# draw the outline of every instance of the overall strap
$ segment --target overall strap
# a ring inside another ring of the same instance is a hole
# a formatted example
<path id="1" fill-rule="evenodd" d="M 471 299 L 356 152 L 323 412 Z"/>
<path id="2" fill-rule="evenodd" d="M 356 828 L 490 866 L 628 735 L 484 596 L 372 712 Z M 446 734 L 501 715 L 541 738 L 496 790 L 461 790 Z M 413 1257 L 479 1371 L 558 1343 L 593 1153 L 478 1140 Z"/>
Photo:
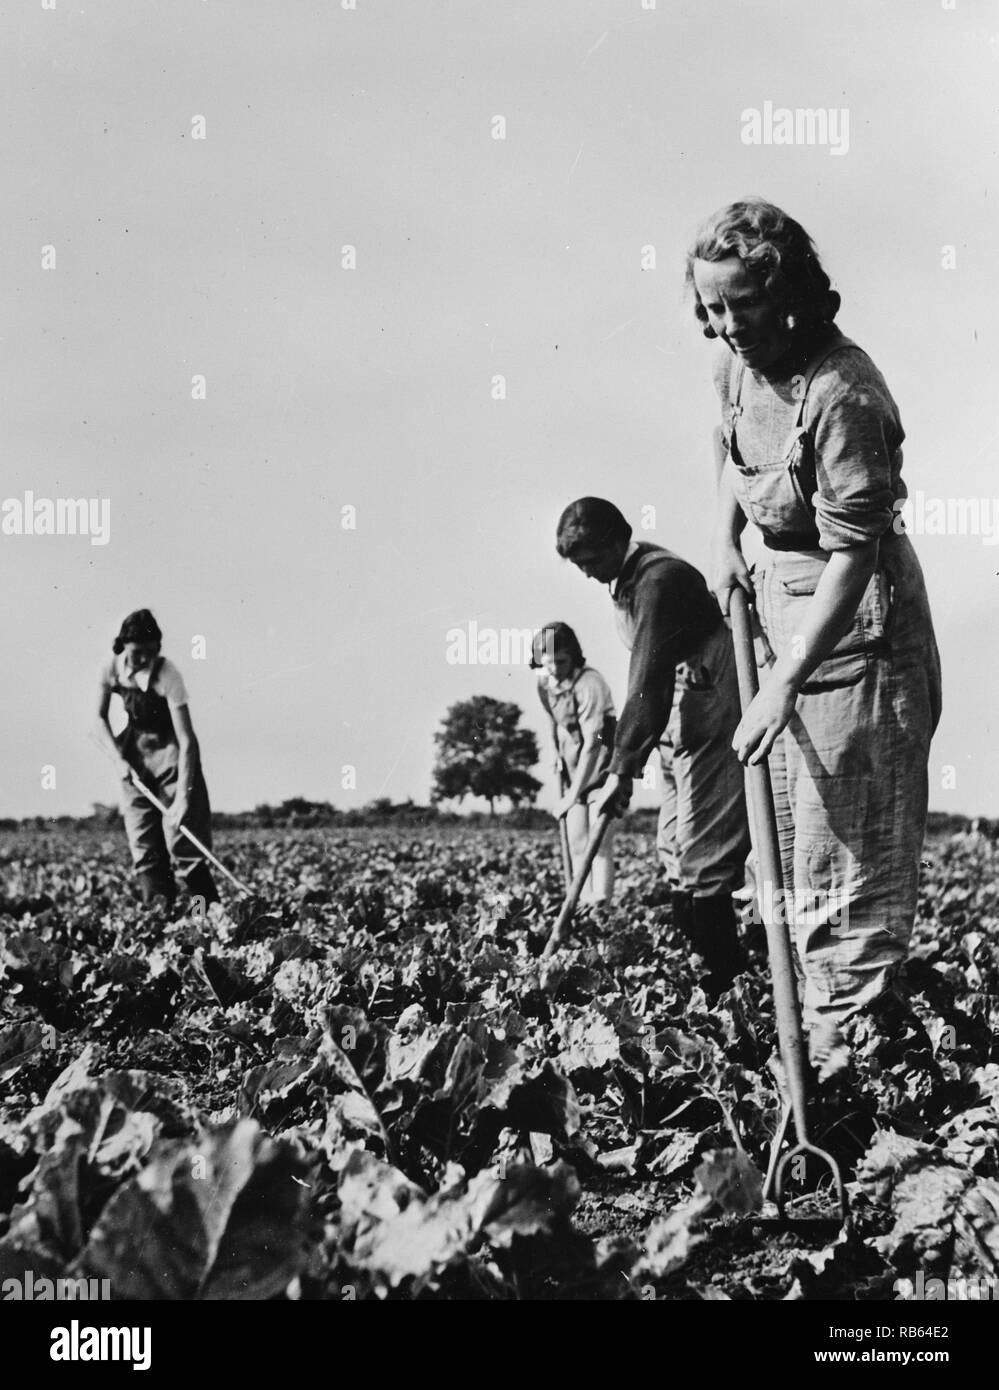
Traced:
<path id="1" fill-rule="evenodd" d="M 806 359 L 803 372 L 796 375 L 803 376 L 804 381 L 795 422 L 796 429 L 802 426 L 807 393 L 816 374 L 828 358 L 835 352 L 845 348 L 859 350 L 857 344 L 847 338 L 837 329 L 833 329 L 832 336 L 825 336 Z M 733 370 L 730 374 L 728 396 L 730 433 L 735 420 L 741 412 L 741 398 L 745 375 L 745 362 L 740 358 L 735 362 Z"/>
<path id="2" fill-rule="evenodd" d="M 736 365 L 734 398 L 731 402 L 736 410 L 740 409 L 742 388 L 744 381 L 746 366 L 744 359 L 738 358 Z M 730 380 L 730 391 L 731 389 L 731 378 Z"/>
<path id="3" fill-rule="evenodd" d="M 576 693 L 576 687 L 580 678 L 588 667 L 582 666 L 572 683 L 567 693 L 571 696 L 571 702 L 572 718 L 577 731 L 579 730 L 579 718 L 578 699 Z M 554 724 L 556 722 L 554 713 L 548 708 Z"/>
<path id="4" fill-rule="evenodd" d="M 539 697 L 554 726 L 558 724 L 551 706 L 548 692 L 545 681 L 539 681 L 538 686 Z M 572 683 L 567 693 L 571 694 L 572 704 L 572 712 L 577 728 L 579 723 L 578 701 L 576 693 L 576 685 L 587 667 L 583 666 Z"/>
<path id="5" fill-rule="evenodd" d="M 813 351 L 806 361 L 803 372 L 798 375 L 805 377 L 795 420 L 795 429 L 802 429 L 808 391 L 816 374 L 832 354 L 844 348 L 860 350 L 855 343 L 848 339 L 838 330 L 834 330 L 834 339 L 825 338 Z"/>
<path id="6" fill-rule="evenodd" d="M 728 404 L 729 408 L 727 424 L 728 437 L 725 441 L 731 451 L 731 438 L 734 433 L 736 420 L 741 413 L 741 397 L 745 374 L 745 362 L 740 358 L 734 363 L 734 370 L 729 372 L 728 395 Z"/>

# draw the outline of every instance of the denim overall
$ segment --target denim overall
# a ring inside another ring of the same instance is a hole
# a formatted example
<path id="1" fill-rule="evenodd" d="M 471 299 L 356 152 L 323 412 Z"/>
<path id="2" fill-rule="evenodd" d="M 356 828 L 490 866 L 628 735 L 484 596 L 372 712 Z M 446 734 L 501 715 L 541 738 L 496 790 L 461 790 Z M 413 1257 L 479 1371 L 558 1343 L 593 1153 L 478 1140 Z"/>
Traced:
<path id="1" fill-rule="evenodd" d="M 929 746 L 941 709 L 939 658 L 921 568 L 908 536 L 889 530 L 880 538 L 877 567 L 860 601 L 852 625 L 802 686 L 792 719 L 770 755 L 789 921 L 804 977 L 804 1014 L 814 1058 L 843 1022 L 877 997 L 906 956 L 916 909 L 919 861 L 925 832 Z M 816 372 L 832 351 L 856 347 L 836 331 L 816 349 L 808 363 L 794 426 L 784 445 L 765 457 L 743 458 L 736 437 L 745 367 L 739 363 L 731 375 L 728 436 L 736 496 L 746 516 L 763 532 L 767 559 L 753 571 L 761 630 L 757 643 L 758 663 L 766 668 L 798 633 L 830 553 L 821 549 L 811 500 L 817 489 L 813 441 L 803 422 L 807 390 Z"/>
<path id="2" fill-rule="evenodd" d="M 570 685 L 558 687 L 549 682 L 545 686 L 543 700 L 556 727 L 559 750 L 571 774 L 575 771 L 583 747 L 583 735 L 580 727 L 576 684 L 585 671 L 592 668 L 582 667 Z M 610 713 L 605 716 L 601 734 L 602 748 L 590 787 L 595 792 L 603 783 L 613 748 L 616 725 L 615 715 Z"/>
<path id="3" fill-rule="evenodd" d="M 557 753 L 570 780 L 575 775 L 583 747 L 583 740 L 576 687 L 583 674 L 592 668 L 584 666 L 578 670 L 570 684 L 555 683 L 544 677 L 538 682 L 539 697 L 550 718 Z M 604 717 L 600 734 L 601 744 L 600 753 L 582 802 L 570 807 L 565 822 L 569 837 L 571 858 L 574 863 L 584 854 L 591 830 L 590 806 L 605 783 L 614 743 L 616 717 L 609 711 Z M 614 859 L 613 849 L 616 821 L 611 820 L 606 827 L 600 849 L 594 862 L 595 866 L 602 863 L 608 866 L 612 883 Z M 600 901 L 592 872 L 585 882 L 581 902 Z"/>
<path id="4" fill-rule="evenodd" d="M 217 897 L 207 866 L 191 842 L 162 817 L 154 805 L 129 781 L 122 783 L 122 813 L 132 859 L 146 901 L 160 893 L 171 900 L 175 891 L 171 859 L 189 891 L 213 902 Z M 153 687 L 164 659 L 158 657 L 151 669 L 147 690 L 115 682 L 111 690 L 122 699 L 129 721 L 117 740 L 120 752 L 143 782 L 168 807 L 173 801 L 177 790 L 179 750 L 168 703 Z M 210 849 L 211 845 L 210 809 L 206 785 L 199 767 L 190 792 L 184 824 Z"/>
<path id="5" fill-rule="evenodd" d="M 656 850 L 674 890 L 693 898 L 730 900 L 730 893 L 743 882 L 749 845 L 743 770 L 730 745 L 740 716 L 738 688 L 731 634 L 719 615 L 717 625 L 677 664 L 669 718 L 658 748 L 662 780 Z M 618 634 L 629 652 L 633 645 L 633 626 L 626 602 L 619 598 L 613 601 Z M 664 622 L 673 622 L 671 615 L 663 615 Z M 657 546 L 668 557 L 673 553 Z"/>

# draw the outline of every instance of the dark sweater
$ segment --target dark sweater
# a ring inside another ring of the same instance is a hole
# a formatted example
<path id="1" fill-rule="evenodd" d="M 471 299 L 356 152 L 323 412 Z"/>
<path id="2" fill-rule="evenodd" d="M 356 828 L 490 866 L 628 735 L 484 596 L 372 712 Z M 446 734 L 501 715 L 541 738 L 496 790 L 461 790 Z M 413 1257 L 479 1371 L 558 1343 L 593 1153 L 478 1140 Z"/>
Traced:
<path id="1" fill-rule="evenodd" d="M 639 543 L 635 552 L 626 559 L 612 592 L 618 628 L 623 641 L 631 649 L 627 698 L 619 720 L 610 771 L 623 777 L 638 777 L 665 730 L 672 708 L 677 665 L 685 661 L 723 621 L 716 601 L 700 572 L 667 549 L 648 543 Z"/>

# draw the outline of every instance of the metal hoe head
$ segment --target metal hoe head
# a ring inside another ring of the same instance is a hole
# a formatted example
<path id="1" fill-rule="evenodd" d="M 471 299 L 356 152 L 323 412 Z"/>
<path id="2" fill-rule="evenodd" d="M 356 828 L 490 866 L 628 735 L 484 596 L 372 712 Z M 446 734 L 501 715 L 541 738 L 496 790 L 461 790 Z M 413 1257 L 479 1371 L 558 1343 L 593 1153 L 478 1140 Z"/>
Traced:
<path id="1" fill-rule="evenodd" d="M 849 1220 L 849 1211 L 844 1184 L 838 1164 L 830 1153 L 806 1141 L 801 1141 L 780 1157 L 775 1170 L 773 1184 L 773 1196 L 781 1217 L 785 1217 L 784 1173 L 790 1163 L 809 1154 L 819 1159 L 827 1165 L 832 1175 L 842 1223 L 846 1224 Z"/>

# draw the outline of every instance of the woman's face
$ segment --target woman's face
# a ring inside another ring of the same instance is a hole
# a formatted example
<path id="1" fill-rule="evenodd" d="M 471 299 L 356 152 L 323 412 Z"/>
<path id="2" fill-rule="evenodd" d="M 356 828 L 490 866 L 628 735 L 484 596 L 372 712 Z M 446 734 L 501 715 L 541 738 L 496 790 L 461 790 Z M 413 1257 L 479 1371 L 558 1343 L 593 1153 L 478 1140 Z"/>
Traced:
<path id="1" fill-rule="evenodd" d="M 627 542 L 619 543 L 582 545 L 576 547 L 570 557 L 571 561 L 585 576 L 603 584 L 611 583 L 620 572 L 627 549 Z"/>
<path id="2" fill-rule="evenodd" d="M 124 645 L 123 650 L 124 663 L 127 671 L 133 673 L 146 669 L 156 658 L 160 649 L 158 643 L 139 643 L 129 642 Z"/>
<path id="3" fill-rule="evenodd" d="M 573 662 L 571 656 L 564 651 L 556 654 L 545 651 L 542 658 L 543 667 L 550 677 L 560 682 L 565 680 L 573 673 Z"/>
<path id="4" fill-rule="evenodd" d="M 753 370 L 763 370 L 774 363 L 785 351 L 789 342 L 789 333 L 776 305 L 738 255 L 712 263 L 698 259 L 694 261 L 693 276 L 698 296 L 708 316 L 708 323 L 722 341 Z"/>

